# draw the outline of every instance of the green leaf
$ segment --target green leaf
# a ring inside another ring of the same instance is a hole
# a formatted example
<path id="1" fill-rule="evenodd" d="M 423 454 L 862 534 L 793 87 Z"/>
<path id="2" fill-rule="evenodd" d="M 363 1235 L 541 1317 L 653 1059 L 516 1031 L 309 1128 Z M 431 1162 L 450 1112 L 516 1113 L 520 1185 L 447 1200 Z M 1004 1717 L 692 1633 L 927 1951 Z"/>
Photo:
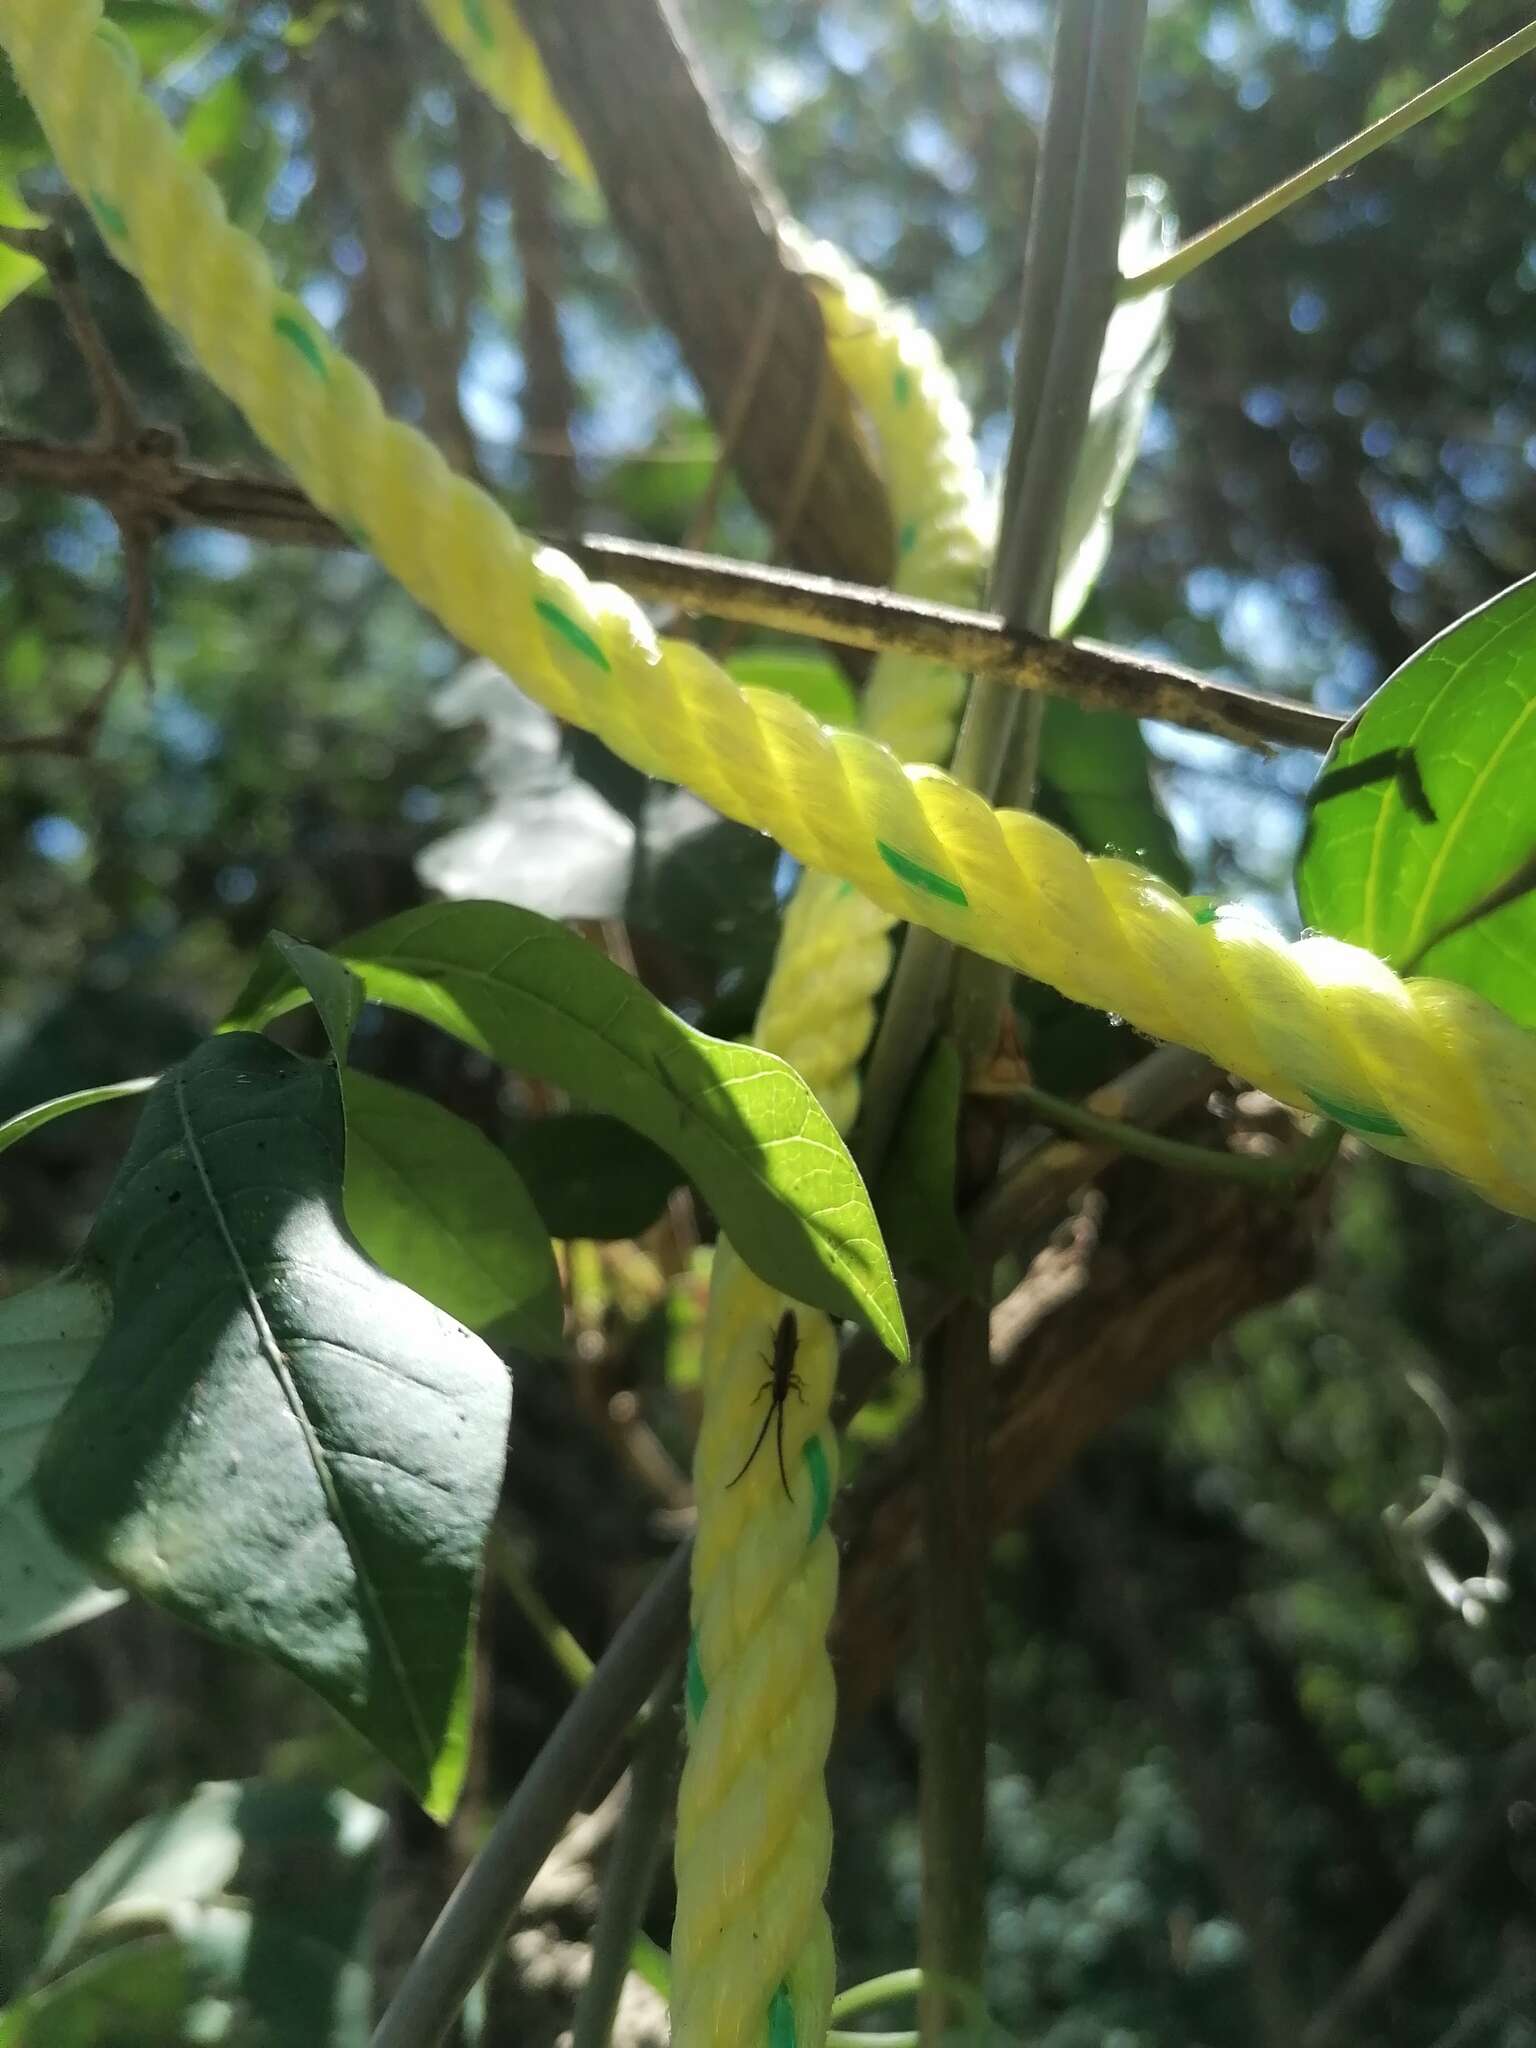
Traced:
<path id="1" fill-rule="evenodd" d="M 337 1071 L 245 1034 L 214 1038 L 169 1073 L 154 1092 L 86 1247 L 113 1291 L 113 1322 L 99 1351 L 53 1427 L 35 1481 L 51 1529 L 77 1556 L 226 1643 L 261 1653 L 302 1677 L 425 1795 L 453 1723 L 483 1544 L 498 1499 L 510 1397 L 503 1366 L 471 1333 L 368 1263 L 341 1224 L 345 1124 Z"/>
<path id="2" fill-rule="evenodd" d="M 353 1031 L 366 998 L 359 978 L 335 956 L 280 932 L 269 933 L 264 950 L 287 969 L 308 994 L 315 1007 L 338 1067 L 344 1070 Z"/>
<path id="3" fill-rule="evenodd" d="M 693 515 L 709 485 L 718 455 L 718 443 L 711 425 L 697 413 L 675 409 L 667 415 L 649 452 L 628 457 L 614 468 L 607 482 L 606 492 L 647 536 L 668 541 L 684 541 Z"/>
<path id="4" fill-rule="evenodd" d="M 1051 617 L 1052 633 L 1065 636 L 1079 616 L 1108 557 L 1113 515 L 1140 446 L 1158 377 L 1168 359 L 1167 291 L 1120 303 L 1110 318 L 1095 378 L 1089 416 L 1067 505 Z M 1115 852 L 1135 859 L 1181 889 L 1188 886 L 1188 871 L 1151 779 L 1150 756 L 1139 722 L 1120 713 L 1088 713 L 1066 700 L 1054 700 L 1045 706 L 1040 739 L 1041 809 L 1091 852 Z M 1160 180 L 1132 179 L 1120 245 L 1120 270 L 1128 276 L 1146 268 L 1175 245 L 1178 229 Z"/>
<path id="5" fill-rule="evenodd" d="M 42 274 L 43 266 L 38 260 L 7 246 L 0 245 L 0 310 L 27 289 Z M 36 228 L 45 223 L 24 205 L 14 179 L 0 177 L 0 226 L 15 228 Z"/>
<path id="6" fill-rule="evenodd" d="M 501 1062 L 549 1081 L 628 1122 L 675 1158 L 704 1195 L 742 1255 L 769 1284 L 804 1302 L 865 1321 L 899 1359 L 906 1356 L 905 1330 L 895 1286 L 869 1198 L 845 1145 L 804 1081 L 786 1063 L 760 1050 L 712 1039 L 684 1024 L 628 975 L 562 927 L 527 911 L 492 902 L 422 905 L 342 943 L 336 950 L 361 976 L 369 996 L 419 1016 Z M 303 1000 L 290 979 L 258 966 L 228 1021 L 235 1028 L 256 1029 Z"/>
<path id="7" fill-rule="evenodd" d="M 199 1986 L 190 1969 L 185 1943 L 167 1931 L 120 1942 L 84 1960 L 54 1980 L 21 1997 L 0 2014 L 0 2048 L 122 2048 L 168 2048 L 187 2039 L 179 2024 Z"/>
<path id="8" fill-rule="evenodd" d="M 125 1081 L 79 1090 L 36 1105 L 0 1123 L 0 1154 L 35 1131 L 58 1118 L 78 1111 L 149 1091 L 157 1084 L 158 1076 L 144 1076 Z"/>
<path id="9" fill-rule="evenodd" d="M 1410 658 L 1365 705 L 1335 741 L 1309 798 L 1309 821 L 1297 874 L 1302 915 L 1310 927 L 1359 944 L 1404 971 L 1436 975 L 1474 988 L 1523 1025 L 1536 1025 L 1536 815 L 1530 796 L 1536 776 L 1536 582 L 1533 577 L 1465 617 Z"/>
<path id="10" fill-rule="evenodd" d="M 877 1191 L 877 1209 L 894 1260 L 942 1286 L 967 1288 L 973 1281 L 972 1262 L 956 1210 L 956 1150 L 962 1087 L 962 1063 L 952 1039 L 940 1038 L 927 1058 L 903 1117 Z"/>
<path id="11" fill-rule="evenodd" d="M 309 1784 L 205 1783 L 184 1805 L 138 1822 L 117 1839 L 59 1902 L 36 1984 L 25 1999 L 26 2041 L 89 2048 L 104 2041 L 153 2048 L 183 2038 L 188 2009 L 197 2000 L 235 2001 L 272 2041 L 364 2044 L 367 2036 L 367 1979 L 355 1960 L 363 1941 L 385 1827 L 384 1813 L 347 1793 Z"/>
<path id="12" fill-rule="evenodd" d="M 31 1483 L 50 1428 L 99 1348 L 111 1321 L 111 1297 L 102 1279 L 79 1267 L 0 1303 L 0 1653 L 81 1623 L 121 1603 L 121 1592 L 104 1587 L 57 1543 L 39 1514 Z"/>
<path id="13" fill-rule="evenodd" d="M 1151 781 L 1149 752 L 1138 722 L 1119 713 L 1088 711 L 1066 700 L 1052 700 L 1042 722 L 1039 762 L 1043 813 L 1065 826 L 1088 851 L 1113 853 L 1138 862 L 1181 891 L 1189 884 L 1189 870 Z"/>
<path id="14" fill-rule="evenodd" d="M 126 37 L 146 77 L 151 77 L 210 38 L 213 31 L 208 15 L 180 0 L 112 0 L 106 11 L 108 20 Z"/>
<path id="15" fill-rule="evenodd" d="M 519 1122 L 507 1139 L 507 1148 L 550 1234 L 562 1238 L 610 1240 L 636 1238 L 658 1220 L 681 1178 L 672 1157 L 616 1118 L 592 1112 L 573 1112 Z"/>
<path id="16" fill-rule="evenodd" d="M 423 1096 L 350 1069 L 342 1076 L 347 1126 L 346 1219 L 364 1250 L 384 1270 L 475 1331 L 505 1320 L 511 1342 L 545 1356 L 559 1353 L 563 1332 L 563 1297 L 548 1232 L 523 1182 L 506 1156 L 468 1123 Z"/>
<path id="17" fill-rule="evenodd" d="M 1138 453 L 1155 386 L 1169 355 L 1168 294 L 1166 290 L 1119 303 L 1110 318 L 1095 375 L 1088 420 L 1066 507 L 1051 615 L 1051 631 L 1059 637 L 1069 632 L 1098 577 L 1108 553 L 1113 512 Z M 1164 184 L 1155 178 L 1131 179 L 1119 248 L 1119 269 L 1126 276 L 1147 268 L 1177 243 L 1177 225 Z"/>
<path id="18" fill-rule="evenodd" d="M 828 655 L 792 646 L 773 646 L 745 650 L 728 658 L 724 666 L 740 684 L 775 690 L 795 700 L 823 724 L 854 729 L 860 724 L 857 701 L 845 673 Z"/>
<path id="19" fill-rule="evenodd" d="M 767 975 L 780 925 L 780 906 L 775 887 L 780 851 L 768 837 L 716 816 L 684 790 L 647 803 L 637 844 L 634 871 L 622 911 L 627 924 L 660 937 L 684 952 L 761 979 Z"/>

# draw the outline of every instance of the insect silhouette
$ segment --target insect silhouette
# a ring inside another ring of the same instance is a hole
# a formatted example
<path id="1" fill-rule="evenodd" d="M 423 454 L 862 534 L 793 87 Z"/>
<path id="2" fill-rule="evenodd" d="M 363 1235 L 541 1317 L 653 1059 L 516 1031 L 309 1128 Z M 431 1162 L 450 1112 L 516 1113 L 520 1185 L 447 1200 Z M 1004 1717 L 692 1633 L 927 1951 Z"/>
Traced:
<path id="1" fill-rule="evenodd" d="M 781 1480 L 786 1498 L 793 1500 L 784 1460 L 784 1409 L 791 1390 L 804 1403 L 803 1384 L 794 1366 L 798 1343 L 798 1328 L 794 1310 L 785 1309 L 776 1328 L 771 1355 L 762 1361 L 769 1367 L 770 1376 L 762 1385 L 756 1398 L 768 1393 L 769 1405 L 752 1448 L 740 1469 L 728 1485 L 727 1491 L 742 1479 L 757 1457 L 772 1423 L 777 1422 L 776 1447 Z"/>

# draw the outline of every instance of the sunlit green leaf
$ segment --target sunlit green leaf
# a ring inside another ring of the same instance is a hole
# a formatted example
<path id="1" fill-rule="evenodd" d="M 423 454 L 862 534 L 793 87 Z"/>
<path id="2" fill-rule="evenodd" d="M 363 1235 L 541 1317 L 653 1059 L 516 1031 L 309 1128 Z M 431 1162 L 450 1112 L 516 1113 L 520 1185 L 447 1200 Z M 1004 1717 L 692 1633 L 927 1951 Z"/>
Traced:
<path id="1" fill-rule="evenodd" d="M 0 245 L 0 311 L 42 274 L 42 264 L 35 259 L 8 246 Z M 0 177 L 0 226 L 15 228 L 35 228 L 45 224 L 22 201 L 14 179 Z"/>
<path id="2" fill-rule="evenodd" d="M 157 1084 L 157 1076 L 146 1076 L 76 1091 L 33 1106 L 0 1123 L 0 1154 L 22 1140 L 34 1131 L 61 1117 L 89 1108 L 147 1092 Z"/>
<path id="3" fill-rule="evenodd" d="M 1087 600 L 1108 555 L 1113 514 L 1140 446 L 1158 378 L 1169 356 L 1166 291 L 1122 302 L 1110 318 L 1095 379 L 1090 412 L 1066 510 L 1050 625 L 1056 634 L 1068 633 Z M 1120 713 L 1087 713 L 1067 700 L 1053 700 L 1044 707 L 1039 750 L 1042 808 L 1090 851 L 1125 853 L 1180 888 L 1187 886 L 1188 871 L 1152 783 L 1149 752 L 1138 721 Z M 1147 267 L 1175 244 L 1176 223 L 1159 180 L 1132 180 L 1120 246 L 1120 268 L 1127 276 Z"/>
<path id="4" fill-rule="evenodd" d="M 1478 990 L 1523 1024 L 1536 1024 L 1536 605 L 1536 579 L 1529 579 L 1462 619 L 1414 655 L 1375 694 L 1335 742 L 1309 798 L 1309 823 L 1297 877 L 1302 912 L 1310 926 L 1364 946 L 1401 969 L 1444 977 Z"/>
<path id="5" fill-rule="evenodd" d="M 825 725 L 853 728 L 858 724 L 858 704 L 845 673 L 828 654 L 791 646 L 747 649 L 730 657 L 725 664 L 728 672 L 741 684 L 772 689 L 794 699 Z"/>
<path id="6" fill-rule="evenodd" d="M 671 1153 L 709 1201 L 732 1240 L 763 1278 L 802 1301 L 866 1321 L 897 1355 L 905 1356 L 905 1333 L 889 1265 L 867 1193 L 842 1140 L 803 1080 L 782 1061 L 757 1049 L 709 1038 L 686 1025 L 614 964 L 559 925 L 506 904 L 427 905 L 386 921 L 335 949 L 361 976 L 370 996 L 416 1014 L 499 1061 L 547 1080 L 624 1120 Z M 291 979 L 260 967 L 235 1004 L 230 1024 L 255 1029 L 302 1000 Z"/>

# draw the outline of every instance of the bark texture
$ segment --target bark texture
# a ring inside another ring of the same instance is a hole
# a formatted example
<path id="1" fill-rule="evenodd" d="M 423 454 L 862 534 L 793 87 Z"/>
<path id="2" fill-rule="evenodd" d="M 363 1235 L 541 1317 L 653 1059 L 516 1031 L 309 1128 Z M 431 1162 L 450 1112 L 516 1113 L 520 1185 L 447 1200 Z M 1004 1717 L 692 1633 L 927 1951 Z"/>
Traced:
<path id="1" fill-rule="evenodd" d="M 735 430 L 729 457 L 752 504 L 775 532 L 788 559 L 826 574 L 878 585 L 888 584 L 894 553 L 889 510 L 845 390 L 828 373 L 823 323 L 809 283 L 786 264 L 774 227 L 774 202 L 730 142 L 669 6 L 647 0 L 519 0 L 519 14 L 536 43 L 554 88 L 592 158 L 612 219 L 629 249 L 652 309 L 673 334 L 718 426 Z M 807 476 L 802 455 L 812 439 L 820 443 Z"/>

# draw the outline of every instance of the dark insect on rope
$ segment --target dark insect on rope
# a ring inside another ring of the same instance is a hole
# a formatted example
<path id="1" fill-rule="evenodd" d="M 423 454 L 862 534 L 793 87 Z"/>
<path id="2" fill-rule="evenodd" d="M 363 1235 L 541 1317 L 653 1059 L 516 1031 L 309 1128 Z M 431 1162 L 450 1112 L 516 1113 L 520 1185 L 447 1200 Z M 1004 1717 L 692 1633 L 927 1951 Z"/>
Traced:
<path id="1" fill-rule="evenodd" d="M 758 1455 L 771 1423 L 777 1420 L 776 1437 L 777 1458 L 785 1497 L 792 1500 L 784 1458 L 784 1409 L 791 1390 L 804 1403 L 803 1383 L 793 1367 L 798 1345 L 798 1328 L 794 1309 L 785 1309 L 776 1328 L 771 1355 L 762 1361 L 769 1367 L 770 1376 L 762 1385 L 756 1398 L 769 1394 L 769 1405 L 752 1448 L 740 1469 L 728 1485 L 727 1491 L 742 1479 Z"/>

